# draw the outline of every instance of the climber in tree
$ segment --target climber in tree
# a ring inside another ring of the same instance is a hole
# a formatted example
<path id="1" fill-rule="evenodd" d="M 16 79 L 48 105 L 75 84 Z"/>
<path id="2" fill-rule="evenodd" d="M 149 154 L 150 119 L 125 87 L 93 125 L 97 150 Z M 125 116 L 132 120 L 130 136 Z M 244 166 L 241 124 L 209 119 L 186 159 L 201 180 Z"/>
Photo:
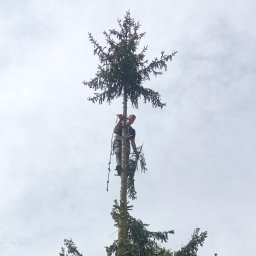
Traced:
<path id="1" fill-rule="evenodd" d="M 121 171 L 122 149 L 122 121 L 126 120 L 127 134 L 127 161 L 129 161 L 130 147 L 130 143 L 132 146 L 133 150 L 136 155 L 137 159 L 139 158 L 139 153 L 137 150 L 135 140 L 136 131 L 131 126 L 134 122 L 137 116 L 133 115 L 129 115 L 127 119 L 127 121 L 125 116 L 121 114 L 120 114 L 118 115 L 119 119 L 115 127 L 114 128 L 115 137 L 113 145 L 113 150 L 116 156 L 116 164 L 117 164 L 116 168 L 118 175 L 121 175 Z"/>

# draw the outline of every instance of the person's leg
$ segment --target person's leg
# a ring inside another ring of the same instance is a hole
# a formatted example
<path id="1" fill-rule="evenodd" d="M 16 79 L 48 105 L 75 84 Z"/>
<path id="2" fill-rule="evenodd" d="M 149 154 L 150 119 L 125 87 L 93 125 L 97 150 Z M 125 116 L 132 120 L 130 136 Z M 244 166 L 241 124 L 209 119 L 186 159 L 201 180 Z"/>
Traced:
<path id="1" fill-rule="evenodd" d="M 126 150 L 127 156 L 126 154 L 127 158 L 127 164 L 128 170 L 126 171 L 129 171 L 129 164 L 130 158 L 129 160 L 130 150 L 130 146 L 128 143 L 127 148 L 127 152 Z"/>

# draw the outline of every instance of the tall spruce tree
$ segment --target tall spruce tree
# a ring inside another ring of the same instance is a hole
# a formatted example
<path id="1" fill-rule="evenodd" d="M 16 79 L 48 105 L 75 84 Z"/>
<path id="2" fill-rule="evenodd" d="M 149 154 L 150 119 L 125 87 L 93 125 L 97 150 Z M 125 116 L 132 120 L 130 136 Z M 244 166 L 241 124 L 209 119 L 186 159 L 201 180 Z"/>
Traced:
<path id="1" fill-rule="evenodd" d="M 119 30 L 111 29 L 104 33 L 107 45 L 107 47 L 101 46 L 90 33 L 89 38 L 94 47 L 94 54 L 98 55 L 100 63 L 95 77 L 88 82 L 83 82 L 86 86 L 100 92 L 96 92 L 94 96 L 89 98 L 90 101 L 101 104 L 106 101 L 110 103 L 115 99 L 119 97 L 123 97 L 123 115 L 127 118 L 127 102 L 130 101 L 133 107 L 138 108 L 138 102 L 140 98 L 144 98 L 144 102 L 151 102 L 153 107 L 158 107 L 162 108 L 166 104 L 161 101 L 160 94 L 148 88 L 142 86 L 143 82 L 150 79 L 151 74 L 156 76 L 162 74 L 162 69 L 167 70 L 167 62 L 171 60 L 176 53 L 168 54 L 161 52 L 160 58 L 156 58 L 150 62 L 145 59 L 145 55 L 147 47 L 138 52 L 139 42 L 146 33 L 139 33 L 140 24 L 134 21 L 129 12 L 127 12 L 123 20 L 118 20 Z M 126 151 L 127 150 L 126 143 L 126 122 L 123 120 L 122 129 L 122 163 L 120 199 L 120 216 L 118 227 L 118 256 L 125 256 L 127 249 L 127 220 L 128 216 L 127 207 L 127 181 L 128 161 Z"/>
<path id="2" fill-rule="evenodd" d="M 141 86 L 146 80 L 150 80 L 150 75 L 158 76 L 162 74 L 162 70 L 167 70 L 167 62 L 172 60 L 176 53 L 176 51 L 170 54 L 161 53 L 159 57 L 149 61 L 145 58 L 147 47 L 143 47 L 141 51 L 138 51 L 139 44 L 141 39 L 146 33 L 139 33 L 140 24 L 134 21 L 129 12 L 127 12 L 123 20 L 118 20 L 119 30 L 111 29 L 104 33 L 107 45 L 103 47 L 89 33 L 89 38 L 94 47 L 94 54 L 98 55 L 100 63 L 95 77 L 88 82 L 82 82 L 87 86 L 95 90 L 94 96 L 89 98 L 90 101 L 101 104 L 106 101 L 110 104 L 115 99 L 119 97 L 123 97 L 123 115 L 127 118 L 127 104 L 129 100 L 134 108 L 138 108 L 139 99 L 142 98 L 145 102 L 150 102 L 153 107 L 158 107 L 162 108 L 166 105 L 162 101 L 159 93 L 151 89 Z M 133 200 L 136 199 L 136 193 L 134 185 L 134 173 L 137 165 L 135 156 L 131 155 L 130 159 L 127 159 L 126 134 L 126 121 L 122 122 L 122 165 L 121 178 L 120 203 L 115 200 L 112 212 L 112 217 L 118 229 L 118 240 L 115 240 L 112 245 L 106 247 L 107 255 L 128 256 L 196 256 L 198 247 L 202 245 L 207 235 L 206 231 L 201 233 L 199 229 L 195 230 L 189 243 L 178 251 L 174 252 L 161 246 L 161 242 L 167 242 L 169 235 L 175 232 L 172 230 L 161 232 L 152 232 L 147 229 L 148 225 L 139 220 L 131 216 L 129 212 L 133 206 L 129 205 L 127 201 L 127 195 Z M 80 255 L 76 248 L 75 244 L 70 240 L 65 240 L 65 244 L 70 254 L 65 254 L 64 247 L 59 256 Z M 146 170 L 144 157 L 141 153 L 140 162 L 142 171 Z"/>

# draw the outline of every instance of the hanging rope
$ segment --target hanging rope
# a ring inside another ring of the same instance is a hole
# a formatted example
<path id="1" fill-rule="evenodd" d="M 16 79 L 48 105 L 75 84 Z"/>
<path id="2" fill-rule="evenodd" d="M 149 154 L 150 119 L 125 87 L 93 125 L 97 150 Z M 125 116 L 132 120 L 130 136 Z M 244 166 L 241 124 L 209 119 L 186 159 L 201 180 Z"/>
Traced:
<path id="1" fill-rule="evenodd" d="M 113 154 L 113 137 L 114 133 L 112 133 L 111 140 L 110 153 L 108 165 L 108 175 L 107 182 L 107 186 L 106 190 L 108 191 L 109 183 L 109 179 L 111 168 L 111 158 Z"/>
<path id="2" fill-rule="evenodd" d="M 111 169 L 111 160 L 113 153 L 114 155 L 113 148 L 113 137 L 114 133 L 112 133 L 110 147 L 110 152 L 108 166 L 108 175 L 107 182 L 107 186 L 106 190 L 108 191 L 109 185 L 109 180 Z M 117 124 L 118 118 L 117 116 L 116 122 Z"/>

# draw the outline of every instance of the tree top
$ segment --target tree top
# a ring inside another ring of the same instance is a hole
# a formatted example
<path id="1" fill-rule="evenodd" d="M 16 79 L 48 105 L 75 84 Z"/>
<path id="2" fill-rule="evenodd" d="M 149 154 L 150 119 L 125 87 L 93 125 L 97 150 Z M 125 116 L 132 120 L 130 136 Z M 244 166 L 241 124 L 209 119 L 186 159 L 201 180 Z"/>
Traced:
<path id="1" fill-rule="evenodd" d="M 161 75 L 163 68 L 166 72 L 167 66 L 167 62 L 172 60 L 173 56 L 178 52 L 175 51 L 169 55 L 162 51 L 160 57 L 156 57 L 151 62 L 144 58 L 147 50 L 147 46 L 144 46 L 141 51 L 138 52 L 138 47 L 141 39 L 145 34 L 145 32 L 139 34 L 140 24 L 131 17 L 130 12 L 126 12 L 123 20 L 118 19 L 119 30 L 111 29 L 107 32 L 103 32 L 106 42 L 106 46 L 101 46 L 94 38 L 90 32 L 89 35 L 89 39 L 94 47 L 94 55 L 98 55 L 100 64 L 94 78 L 87 82 L 84 81 L 83 84 L 95 90 L 94 96 L 87 98 L 94 103 L 97 102 L 101 105 L 105 100 L 110 104 L 114 99 L 126 94 L 133 107 L 138 108 L 138 101 L 141 97 L 145 102 L 151 102 L 153 107 L 158 107 L 162 108 L 166 104 L 161 101 L 161 97 L 159 93 L 148 88 L 142 86 L 143 82 L 150 79 L 151 73 L 155 76 Z"/>

